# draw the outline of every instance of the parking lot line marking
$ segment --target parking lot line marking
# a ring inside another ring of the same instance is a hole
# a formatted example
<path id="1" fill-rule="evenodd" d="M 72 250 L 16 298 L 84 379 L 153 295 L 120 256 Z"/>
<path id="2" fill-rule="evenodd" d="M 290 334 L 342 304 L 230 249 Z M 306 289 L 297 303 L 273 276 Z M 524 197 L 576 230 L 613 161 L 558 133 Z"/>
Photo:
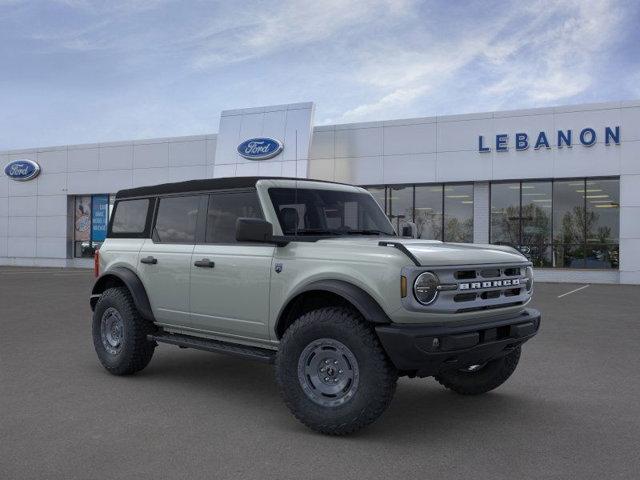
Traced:
<path id="1" fill-rule="evenodd" d="M 573 290 L 560 295 L 556 298 L 561 298 L 568 295 L 575 293 L 586 288 L 590 286 L 589 284 L 583 286 Z"/>

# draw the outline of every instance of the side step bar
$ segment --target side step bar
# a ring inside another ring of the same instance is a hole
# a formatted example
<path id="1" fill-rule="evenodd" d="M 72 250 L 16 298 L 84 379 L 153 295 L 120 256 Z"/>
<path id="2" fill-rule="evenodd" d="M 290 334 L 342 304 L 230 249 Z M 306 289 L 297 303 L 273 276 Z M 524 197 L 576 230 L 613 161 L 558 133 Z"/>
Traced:
<path id="1" fill-rule="evenodd" d="M 276 351 L 257 347 L 237 345 L 217 340 L 202 338 L 178 334 L 163 333 L 155 335 L 147 335 L 147 340 L 176 345 L 182 348 L 190 348 L 212 352 L 228 354 L 247 359 L 271 364 L 275 362 Z"/>

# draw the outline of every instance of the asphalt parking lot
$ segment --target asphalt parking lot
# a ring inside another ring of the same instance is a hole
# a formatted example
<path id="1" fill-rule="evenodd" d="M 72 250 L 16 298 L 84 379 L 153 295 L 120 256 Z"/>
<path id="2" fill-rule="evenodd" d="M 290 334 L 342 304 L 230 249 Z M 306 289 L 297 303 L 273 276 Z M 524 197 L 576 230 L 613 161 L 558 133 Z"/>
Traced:
<path id="1" fill-rule="evenodd" d="M 565 296 L 581 284 L 537 284 L 534 306 L 543 311 L 543 326 L 538 336 L 524 347 L 521 362 L 513 377 L 499 389 L 482 397 L 468 398 L 448 392 L 431 379 L 401 379 L 392 406 L 376 424 L 354 436 L 343 438 L 324 437 L 308 430 L 292 417 L 278 396 L 271 367 L 225 356 L 161 345 L 147 369 L 132 377 L 112 377 L 99 365 L 91 343 L 88 297 L 92 282 L 90 271 L 0 267 L 0 479 L 258 478 L 262 479 L 395 478 L 570 478 L 589 479 L 638 478 L 640 474 L 640 348 L 640 287 L 593 285 Z"/>

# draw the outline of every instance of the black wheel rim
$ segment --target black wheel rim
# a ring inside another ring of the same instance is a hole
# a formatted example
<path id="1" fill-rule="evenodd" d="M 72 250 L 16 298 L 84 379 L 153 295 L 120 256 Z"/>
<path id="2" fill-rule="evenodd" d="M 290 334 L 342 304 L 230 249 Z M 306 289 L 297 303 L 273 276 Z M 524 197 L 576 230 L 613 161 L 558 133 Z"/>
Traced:
<path id="1" fill-rule="evenodd" d="M 298 363 L 298 376 L 299 382 L 305 394 L 315 403 L 324 407 L 335 407 L 343 404 L 353 398 L 357 390 L 359 382 L 359 367 L 355 356 L 347 346 L 335 339 L 323 338 L 314 341 L 307 346 L 300 355 Z"/>
<path id="2" fill-rule="evenodd" d="M 101 320 L 101 340 L 104 347 L 107 352 L 113 355 L 118 354 L 121 349 L 124 331 L 124 323 L 122 317 L 116 308 L 110 307 L 104 311 Z"/>

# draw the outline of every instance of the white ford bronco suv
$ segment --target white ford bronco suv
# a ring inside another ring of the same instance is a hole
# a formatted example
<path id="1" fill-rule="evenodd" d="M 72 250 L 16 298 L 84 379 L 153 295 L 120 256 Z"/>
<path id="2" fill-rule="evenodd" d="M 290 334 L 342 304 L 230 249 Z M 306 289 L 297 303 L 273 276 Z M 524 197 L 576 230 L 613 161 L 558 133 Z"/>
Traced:
<path id="1" fill-rule="evenodd" d="M 158 343 L 224 353 L 275 364 L 276 380 L 285 403 L 301 422 L 319 432 L 336 435 L 351 433 L 377 420 L 392 400 L 398 376 L 433 377 L 445 387 L 463 395 L 483 394 L 501 385 L 515 371 L 523 343 L 538 333 L 540 313 L 527 307 L 533 290 L 532 268 L 528 260 L 512 248 L 488 245 L 456 244 L 399 237 L 375 200 L 364 188 L 320 181 L 273 178 L 242 177 L 196 180 L 118 191 L 105 242 L 96 256 L 96 280 L 91 297 L 93 342 L 100 362 L 111 374 L 127 376 L 147 366 Z"/>

